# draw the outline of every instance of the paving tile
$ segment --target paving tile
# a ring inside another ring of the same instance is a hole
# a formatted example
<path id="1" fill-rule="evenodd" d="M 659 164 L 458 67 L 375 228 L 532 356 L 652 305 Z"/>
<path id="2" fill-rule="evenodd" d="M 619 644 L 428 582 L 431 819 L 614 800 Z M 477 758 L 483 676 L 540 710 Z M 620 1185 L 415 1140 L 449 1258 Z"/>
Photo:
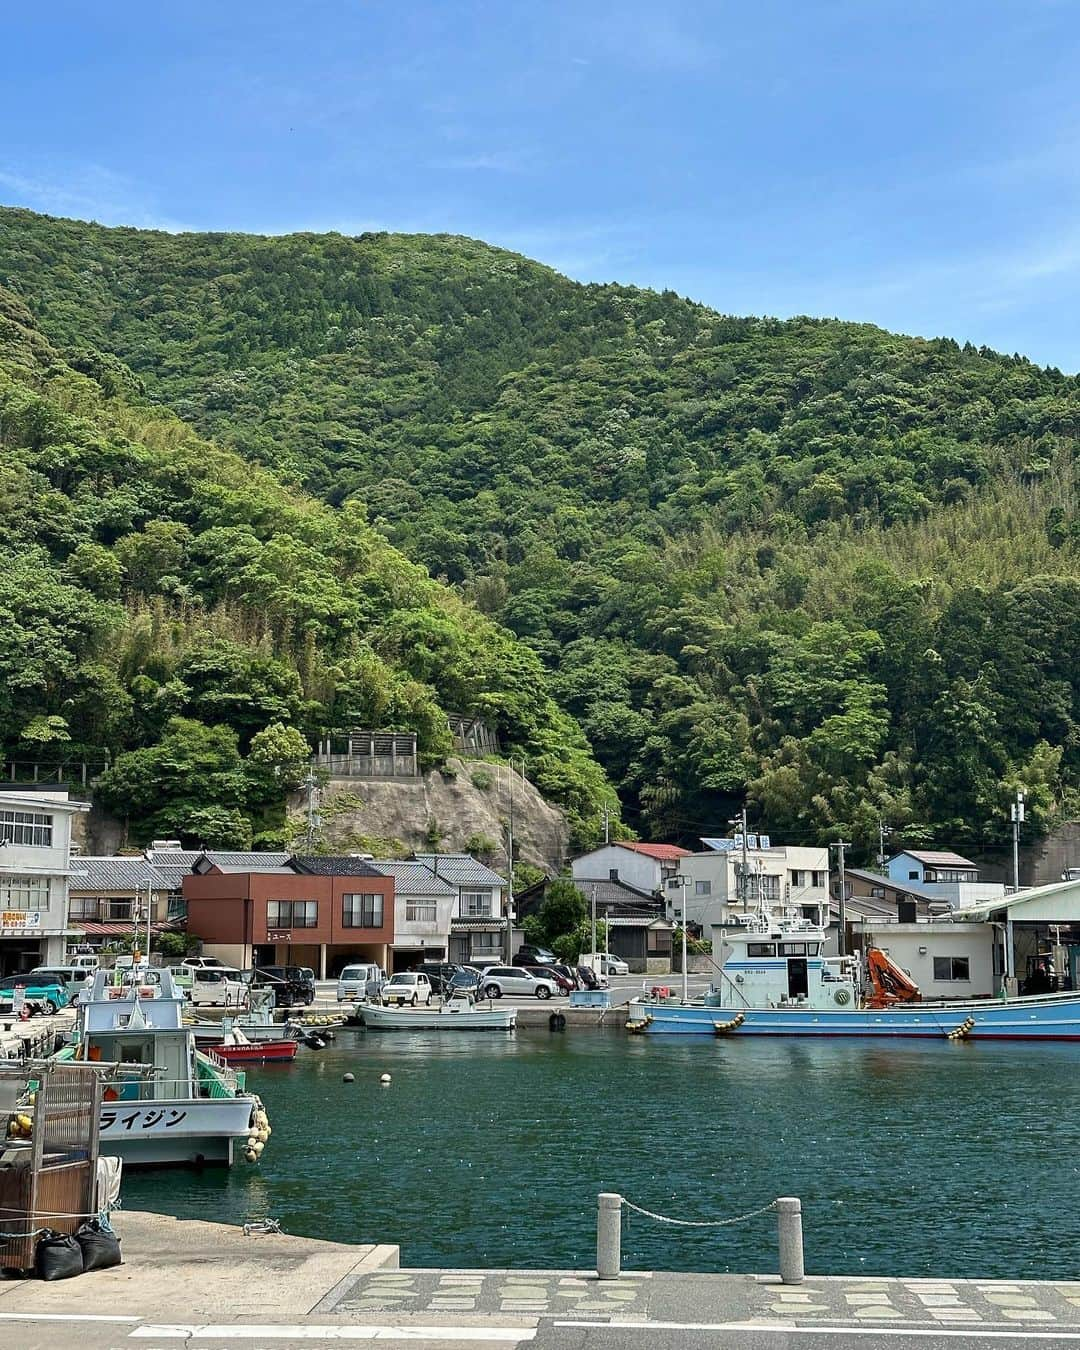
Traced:
<path id="1" fill-rule="evenodd" d="M 1018 1308 L 1029 1308 L 1038 1306 L 1037 1299 L 1029 1295 L 1025 1295 L 1018 1293 L 995 1293 L 984 1294 L 987 1301 L 994 1304 Z"/>
<path id="2" fill-rule="evenodd" d="M 903 1318 L 903 1314 L 890 1304 L 879 1304 L 875 1305 L 869 1305 L 857 1308 L 854 1312 L 855 1317 L 864 1320 L 898 1320 Z"/>
<path id="3" fill-rule="evenodd" d="M 947 1308 L 930 1307 L 929 1312 L 936 1320 L 944 1322 L 982 1322 L 983 1320 L 979 1313 L 974 1309 L 966 1306 Z"/>
<path id="4" fill-rule="evenodd" d="M 1056 1321 L 1055 1315 L 1045 1310 L 1033 1309 L 1023 1309 L 1001 1308 L 1001 1315 L 1013 1321 L 1038 1322 Z"/>
<path id="5" fill-rule="evenodd" d="M 772 1312 L 794 1316 L 801 1316 L 807 1313 L 830 1312 L 828 1305 L 816 1304 L 774 1303 L 771 1307 Z"/>
<path id="6" fill-rule="evenodd" d="M 845 1293 L 844 1297 L 847 1303 L 854 1305 L 877 1305 L 888 1304 L 888 1298 L 881 1292 L 875 1292 L 868 1291 L 864 1292 Z"/>
<path id="7" fill-rule="evenodd" d="M 960 1307 L 965 1306 L 956 1294 L 934 1293 L 920 1293 L 916 1295 L 926 1307 Z"/>

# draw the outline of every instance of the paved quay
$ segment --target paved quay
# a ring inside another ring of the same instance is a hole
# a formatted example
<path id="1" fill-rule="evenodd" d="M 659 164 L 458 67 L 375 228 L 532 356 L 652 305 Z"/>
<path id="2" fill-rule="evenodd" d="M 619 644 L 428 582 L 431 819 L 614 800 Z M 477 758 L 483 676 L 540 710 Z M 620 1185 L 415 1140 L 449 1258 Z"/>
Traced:
<path id="1" fill-rule="evenodd" d="M 700 1347 L 780 1350 L 797 1345 L 893 1350 L 906 1346 L 1010 1350 L 1014 1347 L 1080 1347 L 1080 1281 L 1019 1282 L 810 1276 L 799 1286 L 783 1286 L 775 1276 L 629 1272 L 610 1282 L 584 1271 L 398 1269 L 398 1249 L 390 1245 L 349 1245 L 278 1235 L 250 1235 L 223 1225 L 122 1211 L 113 1216 L 124 1245 L 125 1265 L 65 1282 L 0 1281 L 0 1344 L 35 1350 L 171 1347 L 181 1341 L 196 1350 L 222 1346 L 288 1346 L 338 1340 L 438 1347 L 531 1346 L 538 1350 L 649 1350 Z"/>

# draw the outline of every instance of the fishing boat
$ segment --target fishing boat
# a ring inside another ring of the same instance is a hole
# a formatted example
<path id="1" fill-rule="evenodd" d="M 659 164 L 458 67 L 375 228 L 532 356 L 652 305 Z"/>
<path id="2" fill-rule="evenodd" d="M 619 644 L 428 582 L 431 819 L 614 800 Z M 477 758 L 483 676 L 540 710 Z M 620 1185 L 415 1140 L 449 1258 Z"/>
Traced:
<path id="1" fill-rule="evenodd" d="M 228 1032 L 223 1040 L 216 1048 L 215 1052 L 226 1064 L 249 1063 L 292 1062 L 296 1055 L 299 1043 L 296 1038 L 250 1040 L 240 1028 L 234 1027 Z"/>
<path id="2" fill-rule="evenodd" d="M 1080 992 L 962 1001 L 923 1001 L 915 982 L 880 949 L 868 950 L 865 970 L 860 956 L 825 957 L 826 931 L 799 917 L 775 917 L 766 909 L 739 919 L 739 928 L 721 933 L 725 956 L 717 978 L 703 999 L 682 1003 L 659 991 L 629 1001 L 627 1029 L 645 1035 L 669 1034 L 740 1038 L 750 1036 L 879 1037 L 967 1040 L 1002 1039 L 1041 1040 L 1080 1040 Z"/>
<path id="3" fill-rule="evenodd" d="M 121 1157 L 125 1166 L 233 1164 L 238 1142 L 246 1157 L 257 1156 L 250 1137 L 259 1135 L 265 1115 L 258 1097 L 245 1091 L 243 1080 L 218 1054 L 198 1050 L 192 1030 L 183 1024 L 183 992 L 174 982 L 171 970 L 137 964 L 96 972 L 91 990 L 80 1000 L 73 1043 L 58 1052 L 56 1059 L 96 1064 L 104 1081 L 100 1129 L 101 1153 Z"/>
<path id="4" fill-rule="evenodd" d="M 451 998 L 437 1008 L 392 1008 L 363 1003 L 357 1010 L 366 1028 L 377 1030 L 428 1031 L 432 1030 L 457 1032 L 481 1030 L 513 1031 L 516 1023 L 516 1009 L 503 1007 L 479 1008 L 467 997 Z"/>

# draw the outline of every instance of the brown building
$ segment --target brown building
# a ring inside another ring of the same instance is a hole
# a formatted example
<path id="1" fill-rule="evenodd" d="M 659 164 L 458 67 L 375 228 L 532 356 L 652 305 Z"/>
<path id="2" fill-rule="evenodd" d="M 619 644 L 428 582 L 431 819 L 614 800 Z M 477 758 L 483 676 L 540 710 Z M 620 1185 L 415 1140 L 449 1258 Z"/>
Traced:
<path id="1" fill-rule="evenodd" d="M 202 858 L 183 882 L 188 931 L 202 939 L 205 953 L 244 969 L 255 965 L 288 964 L 314 968 L 319 979 L 334 975 L 350 961 L 373 962 L 386 969 L 389 949 L 394 939 L 394 880 L 356 858 L 291 858 L 287 863 L 259 868 L 247 863 L 232 867 Z"/>

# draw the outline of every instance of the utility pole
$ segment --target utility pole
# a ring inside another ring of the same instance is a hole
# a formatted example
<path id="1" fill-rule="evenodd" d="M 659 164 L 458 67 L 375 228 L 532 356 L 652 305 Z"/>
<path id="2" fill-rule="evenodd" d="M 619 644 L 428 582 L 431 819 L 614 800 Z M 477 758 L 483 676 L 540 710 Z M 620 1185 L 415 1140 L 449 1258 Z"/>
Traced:
<path id="1" fill-rule="evenodd" d="M 316 794 L 317 786 L 317 779 L 313 770 L 309 769 L 304 785 L 307 792 L 307 826 L 305 840 L 305 846 L 308 852 L 314 852 L 316 844 L 316 835 L 321 822 L 317 812 Z"/>
<path id="2" fill-rule="evenodd" d="M 591 892 L 591 967 L 595 974 L 597 952 L 596 951 L 596 915 L 597 887 L 594 885 L 590 888 Z"/>
<path id="3" fill-rule="evenodd" d="M 688 975 L 687 966 L 688 962 L 687 941 L 687 889 L 690 878 L 684 874 L 679 874 L 673 879 L 673 884 L 678 884 L 681 889 L 681 962 L 682 984 L 682 1002 L 685 1006 L 688 1001 Z"/>
<path id="4" fill-rule="evenodd" d="M 878 857 L 879 873 L 884 874 L 886 865 L 885 844 L 885 837 L 886 831 L 883 820 L 880 816 L 878 819 L 878 826 L 879 846 Z"/>
<path id="5" fill-rule="evenodd" d="M 1025 794 L 1018 789 L 1015 800 L 1011 805 L 1011 817 L 1013 841 L 1013 872 L 1014 890 L 1019 892 L 1019 844 L 1020 826 L 1025 820 Z"/>
<path id="6" fill-rule="evenodd" d="M 608 806 L 605 804 L 602 808 L 602 814 L 604 833 L 604 844 L 607 845 L 610 843 L 610 814 Z"/>
<path id="7" fill-rule="evenodd" d="M 744 914 L 747 908 L 748 857 L 747 842 L 747 815 L 745 805 L 738 816 L 728 823 L 738 831 L 737 837 L 741 839 L 741 862 L 737 886 L 737 898 Z M 759 908 L 761 898 L 759 893 Z"/>
<path id="8" fill-rule="evenodd" d="M 837 840 L 834 846 L 838 851 L 839 889 L 839 933 L 838 952 L 841 957 L 847 955 L 846 926 L 846 889 L 845 852 L 846 848 L 851 846 L 850 841 Z"/>
<path id="9" fill-rule="evenodd" d="M 508 840 L 507 845 L 508 881 L 506 919 L 505 960 L 508 967 L 511 963 L 513 954 L 512 945 L 513 878 L 514 860 L 514 769 L 513 758 L 511 755 L 509 763 L 508 784 L 509 796 Z"/>

